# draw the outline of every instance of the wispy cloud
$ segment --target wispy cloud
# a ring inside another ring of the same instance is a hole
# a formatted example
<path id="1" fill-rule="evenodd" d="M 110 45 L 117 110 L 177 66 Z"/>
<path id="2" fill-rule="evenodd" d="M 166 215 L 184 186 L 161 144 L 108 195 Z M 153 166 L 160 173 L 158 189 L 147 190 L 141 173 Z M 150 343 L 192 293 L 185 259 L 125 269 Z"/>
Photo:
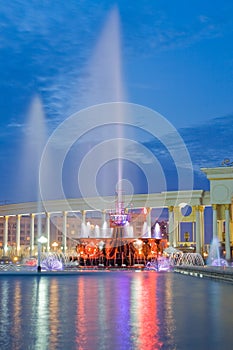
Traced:
<path id="1" fill-rule="evenodd" d="M 11 122 L 7 124 L 7 128 L 22 128 L 26 125 L 17 122 L 15 121 L 11 121 Z"/>
<path id="2" fill-rule="evenodd" d="M 210 18 L 207 16 L 202 14 L 198 16 L 198 19 L 201 23 L 205 23 L 209 22 Z"/>
<path id="3" fill-rule="evenodd" d="M 125 27 L 126 35 L 125 40 L 127 53 L 134 55 L 140 50 L 140 53 L 149 56 L 165 50 L 171 50 L 178 47 L 190 47 L 197 42 L 208 39 L 223 36 L 233 28 L 230 12 L 227 13 L 224 7 L 212 9 L 213 14 L 208 16 L 204 13 L 198 13 L 197 11 L 184 8 L 179 8 L 178 5 L 175 12 L 166 12 L 164 9 L 159 11 L 156 9 L 156 5 L 150 7 L 150 11 L 147 12 L 146 16 L 147 20 L 142 22 L 138 21 L 136 29 L 132 30 L 131 26 L 134 26 L 133 19 L 130 19 Z M 146 11 L 142 9 L 142 13 Z"/>
<path id="4" fill-rule="evenodd" d="M 217 118 L 212 119 L 205 123 L 192 128 L 181 129 L 180 132 L 183 138 L 191 156 L 193 165 L 196 170 L 198 170 L 202 167 L 216 167 L 221 166 L 223 159 L 228 158 L 232 159 L 233 152 L 232 135 L 232 131 L 233 115 L 228 115 L 228 116 Z"/>

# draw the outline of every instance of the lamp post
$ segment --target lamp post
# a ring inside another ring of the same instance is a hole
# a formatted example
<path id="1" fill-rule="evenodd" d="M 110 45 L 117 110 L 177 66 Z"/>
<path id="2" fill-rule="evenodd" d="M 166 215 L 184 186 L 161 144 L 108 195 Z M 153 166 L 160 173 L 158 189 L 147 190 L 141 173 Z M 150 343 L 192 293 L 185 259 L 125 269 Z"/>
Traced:
<path id="1" fill-rule="evenodd" d="M 37 270 L 40 274 L 41 270 L 41 264 L 40 266 L 41 260 L 41 250 L 42 244 L 47 243 L 47 241 L 48 241 L 46 237 L 42 235 L 38 240 L 38 263 Z"/>

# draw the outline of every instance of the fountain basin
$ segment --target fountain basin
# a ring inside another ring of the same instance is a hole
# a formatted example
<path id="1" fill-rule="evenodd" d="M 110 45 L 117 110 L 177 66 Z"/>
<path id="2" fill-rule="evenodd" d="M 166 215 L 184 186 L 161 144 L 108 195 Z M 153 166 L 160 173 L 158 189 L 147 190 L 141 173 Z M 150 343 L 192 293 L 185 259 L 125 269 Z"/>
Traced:
<path id="1" fill-rule="evenodd" d="M 205 278 L 212 279 L 223 282 L 233 283 L 233 271 L 232 267 L 222 267 L 202 266 L 204 267 L 198 266 L 175 266 L 173 270 L 176 273 L 180 273 L 182 274 L 200 278 Z"/>

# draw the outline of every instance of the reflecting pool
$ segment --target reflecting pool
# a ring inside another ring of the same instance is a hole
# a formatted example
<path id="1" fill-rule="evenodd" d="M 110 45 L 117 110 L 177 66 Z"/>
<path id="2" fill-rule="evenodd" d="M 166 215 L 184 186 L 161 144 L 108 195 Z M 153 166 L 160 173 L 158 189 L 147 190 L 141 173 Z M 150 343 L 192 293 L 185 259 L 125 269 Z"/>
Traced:
<path id="1" fill-rule="evenodd" d="M 232 323 L 233 308 L 232 285 L 168 272 L 157 273 L 150 271 L 135 272 L 130 271 L 112 272 L 87 272 L 82 274 L 62 276 L 0 276 L 0 349 L 40 350 L 55 349 L 80 349 L 84 350 L 115 349 L 119 350 L 184 349 L 231 349 L 233 340 Z"/>

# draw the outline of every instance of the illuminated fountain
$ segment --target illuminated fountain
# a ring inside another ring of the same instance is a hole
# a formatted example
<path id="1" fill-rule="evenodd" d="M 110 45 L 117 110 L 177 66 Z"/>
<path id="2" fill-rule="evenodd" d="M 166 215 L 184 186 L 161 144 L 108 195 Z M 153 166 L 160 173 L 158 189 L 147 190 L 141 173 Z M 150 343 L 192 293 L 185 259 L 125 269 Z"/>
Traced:
<path id="1" fill-rule="evenodd" d="M 169 271 L 171 269 L 171 265 L 169 259 L 165 257 L 161 256 L 156 259 L 154 259 L 151 261 L 147 262 L 145 269 L 151 271 Z"/>
<path id="2" fill-rule="evenodd" d="M 122 190 L 119 190 L 117 193 L 116 203 L 116 207 L 114 212 L 109 214 L 110 220 L 109 218 L 110 224 L 110 228 L 113 228 L 113 237 L 115 238 L 124 237 L 124 232 L 123 228 L 127 226 L 129 224 L 130 220 L 130 215 L 126 209 L 124 208 L 124 204 L 122 196 Z"/>
<path id="3" fill-rule="evenodd" d="M 207 265 L 212 266 L 228 266 L 228 262 L 224 259 L 220 257 L 220 243 L 218 238 L 216 237 L 214 237 L 211 243 L 209 252 L 207 261 Z"/>
<path id="4" fill-rule="evenodd" d="M 39 170 L 42 153 L 47 140 L 47 130 L 46 119 L 44 113 L 42 101 L 38 96 L 34 96 L 29 107 L 27 121 L 25 128 L 25 136 L 22 151 L 22 155 L 20 158 L 19 171 L 18 178 L 20 182 L 18 188 L 21 192 L 20 194 L 22 199 L 26 202 L 36 201 L 38 203 L 36 216 L 37 224 L 37 239 L 42 235 L 41 224 L 41 211 L 42 213 L 39 183 Z M 34 229 L 30 239 L 30 256 L 36 255 L 35 244 Z M 20 250 L 20 243 L 18 240 L 16 248 L 18 257 L 23 253 Z M 46 171 L 49 171 L 49 160 L 47 163 Z"/>
<path id="5" fill-rule="evenodd" d="M 102 228 L 102 235 L 103 237 L 107 237 L 108 229 L 108 225 L 107 221 L 104 221 Z"/>
<path id="6" fill-rule="evenodd" d="M 204 261 L 200 253 L 188 253 L 178 252 L 176 253 L 171 255 L 169 259 L 170 261 L 170 265 L 173 266 L 204 266 Z"/>
<path id="7" fill-rule="evenodd" d="M 63 263 L 61 258 L 55 254 L 53 253 L 49 253 L 45 255 L 44 255 L 41 260 L 41 268 L 42 270 L 51 271 L 60 271 L 64 269 Z"/>
<path id="8" fill-rule="evenodd" d="M 161 234 L 161 230 L 160 225 L 158 222 L 156 222 L 154 230 L 155 234 L 155 238 L 157 239 L 161 239 L 162 238 Z"/>
<path id="9" fill-rule="evenodd" d="M 94 232 L 95 232 L 95 236 L 96 238 L 100 238 L 101 232 L 100 234 L 100 229 L 99 225 L 95 225 Z"/>
<path id="10" fill-rule="evenodd" d="M 145 222 L 143 223 L 142 232 L 142 237 L 145 238 L 149 238 L 149 231 L 147 222 Z"/>
<path id="11" fill-rule="evenodd" d="M 124 207 L 123 197 L 122 193 L 122 189 L 120 188 L 117 192 L 116 200 L 115 205 L 115 211 L 110 213 L 109 218 L 109 225 L 113 232 L 112 236 L 113 240 L 114 249 L 115 265 L 119 265 L 124 266 L 125 252 L 124 242 L 121 240 L 127 236 L 127 229 L 129 225 L 130 219 L 130 215 L 126 209 Z"/>

